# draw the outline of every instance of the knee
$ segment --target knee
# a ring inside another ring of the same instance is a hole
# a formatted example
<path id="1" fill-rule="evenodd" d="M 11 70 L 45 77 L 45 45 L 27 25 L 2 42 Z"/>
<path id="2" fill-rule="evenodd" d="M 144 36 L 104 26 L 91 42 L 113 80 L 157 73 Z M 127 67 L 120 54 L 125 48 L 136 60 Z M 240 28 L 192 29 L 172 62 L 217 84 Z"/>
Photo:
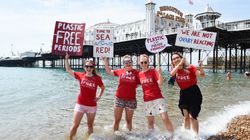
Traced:
<path id="1" fill-rule="evenodd" d="M 87 124 L 88 128 L 93 128 L 93 123 L 88 122 Z"/>
<path id="2" fill-rule="evenodd" d="M 183 117 L 184 121 L 189 121 L 190 119 L 190 117 L 188 115 Z"/>
<path id="3" fill-rule="evenodd" d="M 79 126 L 79 124 L 75 123 L 74 122 L 71 129 L 76 130 Z"/>
<path id="4" fill-rule="evenodd" d="M 154 125 L 154 121 L 148 121 L 148 125 L 153 127 Z"/>
<path id="5" fill-rule="evenodd" d="M 115 124 L 120 123 L 121 119 L 120 118 L 116 118 L 114 121 L 114 123 L 117 123 Z"/>
<path id="6" fill-rule="evenodd" d="M 197 119 L 197 117 L 193 116 L 191 116 L 190 119 L 192 121 L 196 121 Z"/>
<path id="7" fill-rule="evenodd" d="M 132 119 L 126 118 L 126 120 L 127 124 L 131 124 L 132 123 Z"/>

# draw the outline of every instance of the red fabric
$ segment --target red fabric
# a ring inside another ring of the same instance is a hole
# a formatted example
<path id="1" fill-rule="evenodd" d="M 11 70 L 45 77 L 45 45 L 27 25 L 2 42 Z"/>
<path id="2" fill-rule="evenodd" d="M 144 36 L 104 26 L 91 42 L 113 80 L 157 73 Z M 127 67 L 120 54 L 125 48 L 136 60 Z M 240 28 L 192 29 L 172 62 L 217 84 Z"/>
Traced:
<path id="1" fill-rule="evenodd" d="M 163 98 L 162 94 L 157 81 L 158 79 L 158 74 L 156 70 L 154 69 L 149 69 L 148 71 L 144 72 L 141 71 L 139 74 L 140 83 L 141 83 L 143 91 L 143 98 L 145 102 L 148 101 L 154 100 L 159 98 Z"/>
<path id="2" fill-rule="evenodd" d="M 181 89 L 185 89 L 193 85 L 197 84 L 197 78 L 195 74 L 197 69 L 196 68 L 195 66 L 191 65 L 187 68 L 186 72 L 185 70 L 178 70 L 176 74 L 176 81 L 179 86 Z"/>
<path id="3" fill-rule="evenodd" d="M 124 69 L 113 70 L 115 76 L 119 77 L 119 82 L 118 87 L 116 93 L 116 97 L 126 100 L 131 100 L 136 99 L 136 88 L 139 83 L 138 75 L 139 71 L 135 70 L 134 69 L 129 72 Z"/>
<path id="4" fill-rule="evenodd" d="M 85 73 L 79 72 L 74 72 L 74 77 L 79 81 L 80 87 L 80 94 L 79 94 L 77 99 L 77 103 L 81 105 L 92 106 L 96 106 L 96 100 L 95 102 L 96 97 L 96 93 L 97 89 L 98 86 L 102 86 L 103 84 L 102 80 L 100 76 L 95 75 L 91 77 L 86 77 Z"/>

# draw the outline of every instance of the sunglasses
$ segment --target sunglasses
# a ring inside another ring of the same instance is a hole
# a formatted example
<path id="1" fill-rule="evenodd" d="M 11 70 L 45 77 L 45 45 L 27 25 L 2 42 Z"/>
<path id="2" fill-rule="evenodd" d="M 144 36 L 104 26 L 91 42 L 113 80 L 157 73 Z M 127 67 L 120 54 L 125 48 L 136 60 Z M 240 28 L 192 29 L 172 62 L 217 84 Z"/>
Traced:
<path id="1" fill-rule="evenodd" d="M 147 61 L 144 61 L 140 62 L 140 64 L 148 64 L 148 62 Z"/>
<path id="2" fill-rule="evenodd" d="M 95 67 L 93 66 L 85 65 L 85 68 L 91 68 L 91 69 Z"/>
<path id="3" fill-rule="evenodd" d="M 171 59 L 173 60 L 173 61 L 180 58 L 181 57 L 176 57 Z"/>
<path id="4" fill-rule="evenodd" d="M 127 60 L 127 61 L 122 62 L 125 64 L 131 64 L 133 62 L 131 60 Z"/>

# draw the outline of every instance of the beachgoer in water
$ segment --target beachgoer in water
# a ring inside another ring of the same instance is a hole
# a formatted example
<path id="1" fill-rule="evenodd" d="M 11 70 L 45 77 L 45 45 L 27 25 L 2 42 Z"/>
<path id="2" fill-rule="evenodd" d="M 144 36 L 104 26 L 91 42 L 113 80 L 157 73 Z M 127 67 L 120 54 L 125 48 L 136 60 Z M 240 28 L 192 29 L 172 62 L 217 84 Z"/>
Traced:
<path id="1" fill-rule="evenodd" d="M 247 76 L 249 79 L 250 75 L 250 72 L 246 71 L 244 74 L 246 78 Z"/>
<path id="2" fill-rule="evenodd" d="M 173 67 L 170 73 L 171 76 L 174 76 L 177 83 L 181 90 L 180 91 L 179 107 L 181 111 L 183 116 L 184 126 L 187 129 L 191 129 L 198 134 L 199 130 L 199 126 L 197 117 L 201 109 L 202 99 L 202 95 L 200 90 L 198 86 L 197 85 L 197 77 L 205 77 L 205 75 L 204 71 L 202 67 L 202 62 L 199 62 L 199 70 L 197 70 L 195 66 L 190 64 L 188 64 L 181 54 L 177 52 L 176 52 L 172 54 L 172 61 Z"/>
<path id="3" fill-rule="evenodd" d="M 74 72 L 70 67 L 68 60 L 70 56 L 66 53 L 65 60 L 65 67 L 67 72 L 72 76 L 79 81 L 80 89 L 80 94 L 78 95 L 77 102 L 75 106 L 74 111 L 73 124 L 70 130 L 70 137 L 69 135 L 70 140 L 72 140 L 76 133 L 81 121 L 84 114 L 86 114 L 87 118 L 88 132 L 89 136 L 92 132 L 93 134 L 93 129 L 94 121 L 97 109 L 97 102 L 101 97 L 104 91 L 104 85 L 102 81 L 102 78 L 96 73 L 95 66 L 94 62 L 91 60 L 86 60 L 84 63 L 84 71 L 86 72 Z M 99 94 L 96 98 L 96 93 L 99 86 L 101 90 Z"/>
<path id="4" fill-rule="evenodd" d="M 129 131 L 133 130 L 132 129 L 132 120 L 134 112 L 134 111 L 137 107 L 136 94 L 136 88 L 139 83 L 138 75 L 139 71 L 133 68 L 132 63 L 133 65 L 132 58 L 130 55 L 125 55 L 123 58 L 123 62 L 124 68 L 113 70 L 109 67 L 108 61 L 107 58 L 103 58 L 105 66 L 106 72 L 110 75 L 119 77 L 119 82 L 114 101 L 114 117 L 113 128 L 114 132 L 119 130 L 119 126 L 122 116 L 123 110 L 125 110 L 126 126 Z"/>
<path id="5" fill-rule="evenodd" d="M 231 71 L 228 71 L 226 75 L 226 79 L 228 80 L 232 80 L 232 75 Z"/>

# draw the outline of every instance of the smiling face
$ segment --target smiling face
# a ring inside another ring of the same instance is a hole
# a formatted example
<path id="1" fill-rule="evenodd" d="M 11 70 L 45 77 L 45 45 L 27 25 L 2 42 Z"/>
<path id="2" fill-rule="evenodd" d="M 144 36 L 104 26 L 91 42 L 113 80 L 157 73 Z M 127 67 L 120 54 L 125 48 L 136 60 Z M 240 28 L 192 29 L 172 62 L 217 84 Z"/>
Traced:
<path id="1" fill-rule="evenodd" d="M 92 74 L 94 69 L 96 68 L 94 66 L 93 63 L 90 62 L 92 61 L 86 61 L 84 67 L 85 72 L 88 74 Z"/>
<path id="2" fill-rule="evenodd" d="M 174 66 L 178 65 L 183 57 L 179 54 L 177 53 L 176 53 L 172 55 L 172 63 Z"/>
<path id="3" fill-rule="evenodd" d="M 132 58 L 130 56 L 126 55 L 126 57 L 125 55 L 123 60 L 124 68 L 128 71 L 133 69 L 132 66 Z"/>
<path id="4" fill-rule="evenodd" d="M 148 69 L 149 62 L 148 57 L 148 56 L 144 54 L 140 56 L 140 60 L 139 61 L 140 67 L 144 70 Z"/>

